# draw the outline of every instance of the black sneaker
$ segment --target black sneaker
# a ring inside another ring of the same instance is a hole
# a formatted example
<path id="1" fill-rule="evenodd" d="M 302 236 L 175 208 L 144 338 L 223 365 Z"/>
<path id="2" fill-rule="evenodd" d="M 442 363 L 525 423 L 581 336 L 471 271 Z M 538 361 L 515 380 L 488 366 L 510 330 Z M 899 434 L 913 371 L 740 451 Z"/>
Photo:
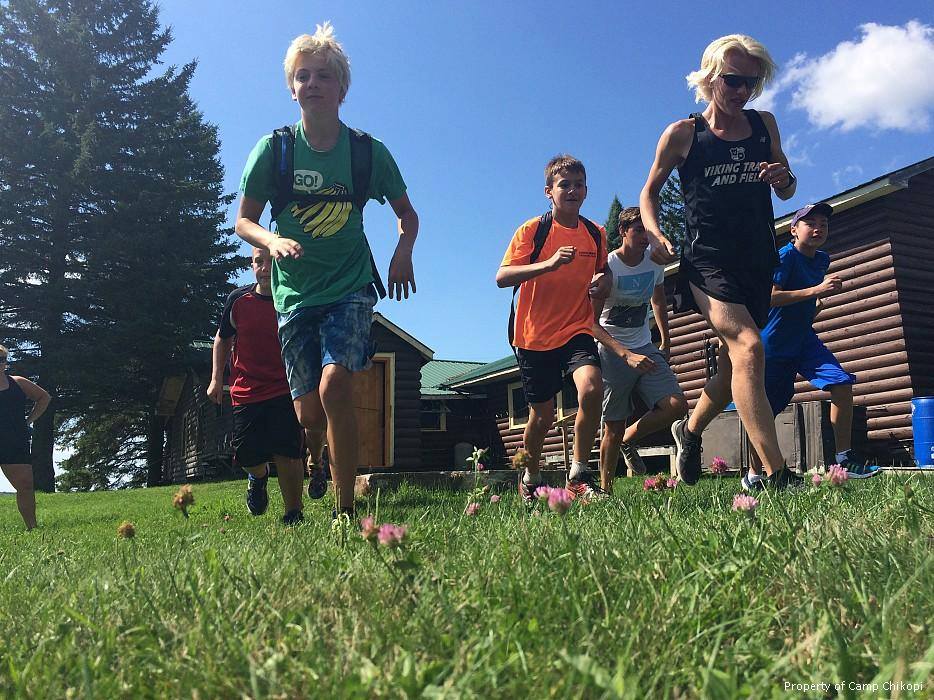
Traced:
<path id="1" fill-rule="evenodd" d="M 317 500 L 322 498 L 327 492 L 327 477 L 329 469 L 329 456 L 326 446 L 322 453 L 320 464 L 315 464 L 311 455 L 309 455 L 307 466 L 309 480 L 307 490 L 309 498 Z"/>
<path id="2" fill-rule="evenodd" d="M 869 465 L 852 450 L 846 452 L 846 457 L 838 464 L 847 471 L 849 479 L 863 479 L 872 477 L 882 473 L 881 468 L 877 465 Z"/>
<path id="3" fill-rule="evenodd" d="M 766 478 L 767 477 L 761 476 L 751 479 L 748 471 L 743 476 L 741 480 L 741 485 L 743 490 L 749 492 L 760 491 L 765 488 Z"/>
<path id="4" fill-rule="evenodd" d="M 298 509 L 286 512 L 282 519 L 282 524 L 286 526 L 292 526 L 300 523 L 304 521 L 304 518 L 302 510 Z"/>
<path id="5" fill-rule="evenodd" d="M 572 479 L 568 479 L 566 489 L 574 495 L 575 499 L 580 498 L 587 500 L 601 500 L 609 497 L 609 494 L 598 485 L 598 473 L 588 470 L 580 472 L 576 478 Z"/>
<path id="6" fill-rule="evenodd" d="M 641 475 L 646 473 L 646 466 L 638 452 L 638 448 L 635 444 L 623 442 L 620 446 L 620 450 L 627 468 L 635 474 Z"/>
<path id="7" fill-rule="evenodd" d="M 778 491 L 788 491 L 792 492 L 805 489 L 805 482 L 803 478 L 789 470 L 786 465 L 779 470 L 774 472 L 765 479 L 767 487 Z"/>
<path id="8" fill-rule="evenodd" d="M 680 479 L 687 485 L 695 485 L 699 479 L 701 474 L 701 463 L 702 441 L 701 436 L 692 434 L 687 428 L 688 419 L 686 417 L 674 422 L 671 426 L 671 432 L 674 439 L 677 452 L 677 468 Z"/>
<path id="9" fill-rule="evenodd" d="M 248 484 L 246 496 L 246 504 L 249 511 L 252 515 L 257 516 L 264 514 L 268 506 L 267 484 L 269 474 L 267 466 L 267 476 L 260 478 L 248 473 Z"/>

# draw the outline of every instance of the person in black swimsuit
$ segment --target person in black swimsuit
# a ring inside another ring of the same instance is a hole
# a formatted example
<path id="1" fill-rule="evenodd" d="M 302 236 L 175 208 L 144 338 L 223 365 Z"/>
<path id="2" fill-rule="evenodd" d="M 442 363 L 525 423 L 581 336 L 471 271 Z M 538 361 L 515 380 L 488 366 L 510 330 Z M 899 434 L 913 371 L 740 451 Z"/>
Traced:
<path id="1" fill-rule="evenodd" d="M 764 353 L 759 331 L 767 321 L 773 271 L 777 261 L 771 193 L 786 201 L 795 194 L 796 179 L 782 150 L 778 128 L 773 114 L 744 109 L 747 101 L 760 95 L 773 76 L 776 67 L 764 46 L 749 36 L 731 35 L 714 40 L 704 51 L 700 69 L 686 76 L 698 100 L 709 103 L 704 111 L 670 124 L 659 139 L 654 161 L 639 200 L 644 223 L 652 241 L 652 259 L 663 264 L 675 261 L 674 248 L 658 227 L 659 193 L 674 168 L 678 168 L 684 195 L 687 237 L 681 253 L 679 283 L 675 301 L 675 311 L 697 310 L 720 338 L 718 373 L 706 385 L 691 416 L 671 425 L 678 452 L 678 471 L 684 483 L 695 484 L 701 473 L 701 432 L 733 400 L 757 453 L 763 457 L 770 484 L 780 489 L 799 486 L 801 479 L 785 468 L 764 386 Z"/>
<path id="2" fill-rule="evenodd" d="M 8 374 L 8 350 L 0 344 L 0 470 L 16 491 L 17 505 L 28 529 L 36 528 L 35 501 L 28 429 L 45 411 L 50 401 L 50 396 L 46 391 L 26 378 Z M 32 410 L 26 418 L 26 408 L 28 400 L 34 403 Z"/>

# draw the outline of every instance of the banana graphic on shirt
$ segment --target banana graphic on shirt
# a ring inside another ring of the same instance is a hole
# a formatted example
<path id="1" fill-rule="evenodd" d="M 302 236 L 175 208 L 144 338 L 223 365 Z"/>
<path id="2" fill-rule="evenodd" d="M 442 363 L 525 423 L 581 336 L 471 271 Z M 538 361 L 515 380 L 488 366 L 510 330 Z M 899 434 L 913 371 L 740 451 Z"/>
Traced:
<path id="1" fill-rule="evenodd" d="M 290 212 L 302 226 L 304 231 L 314 238 L 328 237 L 334 235 L 346 224 L 353 206 L 352 202 L 318 202 L 304 207 L 293 205 Z M 336 184 L 320 190 L 315 194 L 326 194 L 341 195 L 347 193 L 347 188 L 340 184 Z"/>

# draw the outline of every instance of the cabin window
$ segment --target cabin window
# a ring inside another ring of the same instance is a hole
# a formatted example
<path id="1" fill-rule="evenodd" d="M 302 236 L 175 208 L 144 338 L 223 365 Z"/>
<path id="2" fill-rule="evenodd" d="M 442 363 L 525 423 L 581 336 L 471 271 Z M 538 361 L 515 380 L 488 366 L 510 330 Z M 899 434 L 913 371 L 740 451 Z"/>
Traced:
<path id="1" fill-rule="evenodd" d="M 421 403 L 421 410 L 420 414 L 421 424 L 421 430 L 427 432 L 439 432 L 446 431 L 446 415 L 448 410 L 443 400 L 423 400 Z"/>
<path id="2" fill-rule="evenodd" d="M 508 402 L 509 424 L 510 428 L 518 428 L 523 427 L 527 424 L 529 416 L 529 408 L 521 382 L 517 382 L 508 385 L 507 389 L 508 395 Z"/>

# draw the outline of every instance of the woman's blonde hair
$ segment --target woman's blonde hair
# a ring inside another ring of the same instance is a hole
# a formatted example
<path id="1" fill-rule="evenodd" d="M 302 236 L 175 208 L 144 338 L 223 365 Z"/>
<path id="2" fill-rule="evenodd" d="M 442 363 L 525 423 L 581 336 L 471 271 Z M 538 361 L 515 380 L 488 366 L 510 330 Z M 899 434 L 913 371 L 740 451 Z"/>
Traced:
<path id="1" fill-rule="evenodd" d="M 686 77 L 688 85 L 695 90 L 695 102 L 711 101 L 710 83 L 721 74 L 725 61 L 726 54 L 731 51 L 743 53 L 757 60 L 759 64 L 759 82 L 751 94 L 750 99 L 757 98 L 771 81 L 777 71 L 777 67 L 766 48 L 758 41 L 746 35 L 732 34 L 714 40 L 706 48 L 703 54 L 699 70 L 689 73 Z"/>
<path id="2" fill-rule="evenodd" d="M 291 43 L 285 56 L 284 63 L 285 76 L 287 85 L 291 88 L 296 64 L 301 53 L 322 55 L 331 69 L 335 71 L 341 90 L 341 100 L 345 97 L 350 85 L 351 78 L 349 61 L 340 43 L 336 40 L 333 27 L 329 21 L 325 21 L 322 25 L 317 25 L 314 35 L 303 34 L 295 38 Z"/>
<path id="3" fill-rule="evenodd" d="M 6 361 L 8 357 L 8 350 L 5 346 L 1 345 L 0 346 L 0 361 Z"/>

